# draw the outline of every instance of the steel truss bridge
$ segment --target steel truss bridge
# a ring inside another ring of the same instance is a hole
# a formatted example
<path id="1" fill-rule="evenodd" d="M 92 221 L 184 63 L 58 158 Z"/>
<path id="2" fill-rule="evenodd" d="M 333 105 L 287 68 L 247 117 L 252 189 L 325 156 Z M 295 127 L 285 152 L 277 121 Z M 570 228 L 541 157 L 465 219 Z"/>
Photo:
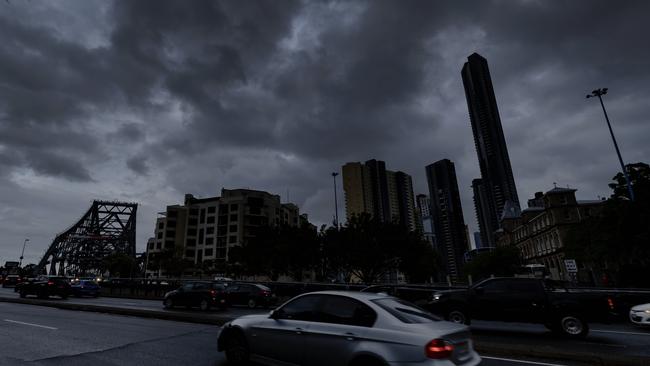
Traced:
<path id="1" fill-rule="evenodd" d="M 78 222 L 62 233 L 58 234 L 37 266 L 38 273 L 47 273 L 51 275 L 68 275 L 101 274 L 105 267 L 104 259 L 112 254 L 121 253 L 135 258 L 136 250 L 136 223 L 137 203 L 130 203 L 95 200 L 90 208 Z"/>

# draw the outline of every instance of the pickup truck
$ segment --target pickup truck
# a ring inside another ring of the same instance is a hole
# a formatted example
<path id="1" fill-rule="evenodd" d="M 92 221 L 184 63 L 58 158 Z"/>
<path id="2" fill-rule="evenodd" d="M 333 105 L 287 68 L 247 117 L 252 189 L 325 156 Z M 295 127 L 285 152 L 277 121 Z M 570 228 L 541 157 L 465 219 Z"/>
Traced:
<path id="1" fill-rule="evenodd" d="M 592 293 L 559 286 L 550 281 L 533 278 L 491 278 L 478 283 L 466 289 L 439 291 L 435 292 L 432 298 L 424 307 L 433 313 L 444 317 L 451 322 L 469 324 L 471 319 L 534 323 L 542 324 L 552 331 L 570 337 L 585 337 L 589 331 L 589 322 L 608 322 L 614 315 L 615 304 L 611 296 L 604 293 Z"/>

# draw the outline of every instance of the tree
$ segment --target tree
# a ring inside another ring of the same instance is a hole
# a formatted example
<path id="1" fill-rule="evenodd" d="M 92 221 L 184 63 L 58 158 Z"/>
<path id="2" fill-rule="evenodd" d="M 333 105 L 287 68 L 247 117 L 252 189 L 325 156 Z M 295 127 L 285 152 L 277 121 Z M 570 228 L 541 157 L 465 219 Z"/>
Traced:
<path id="1" fill-rule="evenodd" d="M 465 273 L 471 275 L 474 280 L 479 280 L 487 278 L 491 276 L 512 276 L 517 273 L 521 265 L 521 261 L 519 249 L 513 246 L 498 247 L 489 252 L 479 254 L 464 266 Z"/>
<path id="2" fill-rule="evenodd" d="M 103 259 L 103 267 L 109 271 L 110 276 L 117 277 L 132 277 L 133 273 L 136 269 L 136 261 L 133 257 L 123 253 L 113 253 Z"/>
<path id="3" fill-rule="evenodd" d="M 624 175 L 620 172 L 613 177 L 614 182 L 609 184 L 613 191 L 612 198 L 606 201 L 602 213 L 585 219 L 581 224 L 571 229 L 568 234 L 565 246 L 565 252 L 567 256 L 576 259 L 594 271 L 602 273 L 611 279 L 614 285 L 621 286 L 650 286 L 650 279 L 647 275 L 650 269 L 650 167 L 644 163 L 636 163 L 627 166 L 631 182 L 636 198 L 633 202 L 621 197 L 627 197 L 627 187 Z"/>

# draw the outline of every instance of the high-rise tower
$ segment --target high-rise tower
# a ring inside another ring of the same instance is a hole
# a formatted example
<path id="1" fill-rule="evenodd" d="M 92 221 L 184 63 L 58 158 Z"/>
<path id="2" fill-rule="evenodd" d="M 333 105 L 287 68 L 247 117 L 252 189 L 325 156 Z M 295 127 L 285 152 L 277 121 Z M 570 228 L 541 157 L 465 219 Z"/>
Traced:
<path id="1" fill-rule="evenodd" d="M 426 166 L 426 173 L 430 195 L 430 212 L 433 219 L 436 243 L 436 248 L 444 259 L 446 267 L 446 274 L 455 280 L 459 278 L 464 262 L 464 253 L 470 249 L 467 240 L 466 227 L 464 221 L 454 163 L 446 158 Z"/>
<path id="2" fill-rule="evenodd" d="M 462 76 L 468 107 L 481 173 L 481 189 L 485 192 L 487 206 L 476 211 L 480 224 L 484 224 L 486 232 L 487 244 L 494 243 L 494 232 L 499 228 L 499 224 L 506 202 L 510 201 L 511 205 L 519 209 L 520 207 L 512 170 L 488 66 L 487 60 L 476 53 L 472 53 L 462 68 Z M 481 226 L 481 231 L 485 230 Z M 490 217 L 482 217 L 486 215 Z"/>

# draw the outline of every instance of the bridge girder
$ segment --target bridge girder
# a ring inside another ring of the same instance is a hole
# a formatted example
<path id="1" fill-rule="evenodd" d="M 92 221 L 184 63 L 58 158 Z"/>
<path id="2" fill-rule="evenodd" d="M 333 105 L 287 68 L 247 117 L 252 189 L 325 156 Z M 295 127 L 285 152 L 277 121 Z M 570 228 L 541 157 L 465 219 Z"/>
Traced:
<path id="1" fill-rule="evenodd" d="M 57 235 L 37 266 L 39 273 L 47 273 L 54 275 L 100 274 L 104 268 L 103 262 L 106 257 L 112 254 L 121 253 L 135 258 L 136 250 L 136 229 L 137 203 L 130 203 L 94 200 L 92 205 L 79 221 L 63 232 Z M 49 270 L 45 267 L 49 264 Z"/>

